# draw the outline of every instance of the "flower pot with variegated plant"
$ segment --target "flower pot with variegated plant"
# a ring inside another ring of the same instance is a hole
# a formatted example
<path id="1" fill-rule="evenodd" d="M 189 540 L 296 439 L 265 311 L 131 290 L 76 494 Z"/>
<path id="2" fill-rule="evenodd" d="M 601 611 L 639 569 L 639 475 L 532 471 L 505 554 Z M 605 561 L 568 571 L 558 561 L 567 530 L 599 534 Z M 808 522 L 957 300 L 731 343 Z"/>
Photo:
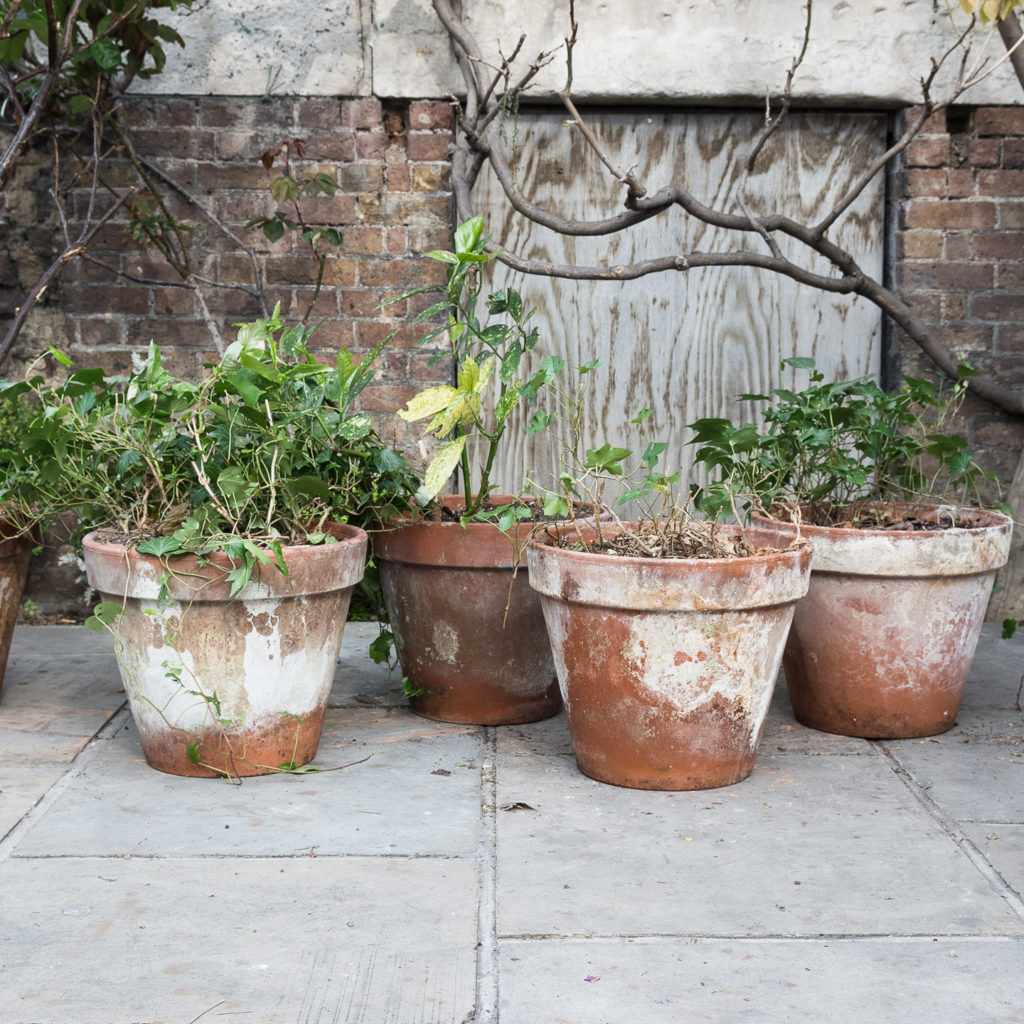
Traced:
<path id="1" fill-rule="evenodd" d="M 412 709 L 426 717 L 451 722 L 496 725 L 535 721 L 555 714 L 561 704 L 539 602 L 519 568 L 537 509 L 526 500 L 497 492 L 491 471 L 514 409 L 532 402 L 558 371 L 561 362 L 548 357 L 532 373 L 523 371 L 538 342 L 538 333 L 518 291 L 494 291 L 481 301 L 482 276 L 491 258 L 479 216 L 456 230 L 454 250 L 427 254 L 447 265 L 446 283 L 410 291 L 399 298 L 434 293 L 439 299 L 415 319 L 430 326 L 420 344 L 445 336 L 457 369 L 456 385 L 432 387 L 414 397 L 400 415 L 409 422 L 428 421 L 427 432 L 443 443 L 425 472 L 419 512 L 394 519 L 372 539 L 388 613 Z M 462 486 L 457 493 L 444 490 L 456 470 Z M 489 319 L 481 320 L 478 306 L 485 303 Z"/>

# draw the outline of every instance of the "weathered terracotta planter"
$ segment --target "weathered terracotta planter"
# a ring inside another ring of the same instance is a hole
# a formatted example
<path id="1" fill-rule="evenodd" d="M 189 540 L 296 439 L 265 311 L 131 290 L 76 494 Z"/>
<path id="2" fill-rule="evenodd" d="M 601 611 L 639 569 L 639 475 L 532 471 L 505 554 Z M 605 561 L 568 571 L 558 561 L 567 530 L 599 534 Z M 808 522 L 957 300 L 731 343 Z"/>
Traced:
<path id="1" fill-rule="evenodd" d="M 260 581 L 250 583 L 233 599 L 224 573 L 232 567 L 226 556 L 216 555 L 203 567 L 192 556 L 161 560 L 87 535 L 83 544 L 89 584 L 106 600 L 123 604 L 124 611 L 114 624 L 118 662 L 145 756 L 151 766 L 172 774 L 192 776 L 255 775 L 309 762 L 316 754 L 352 590 L 363 574 L 367 541 L 365 532 L 347 525 L 330 526 L 337 543 L 284 547 L 288 576 L 273 567 L 263 567 Z M 166 593 L 161 600 L 161 580 L 166 580 Z"/>
<path id="2" fill-rule="evenodd" d="M 976 526 L 936 531 L 894 531 L 802 526 L 802 532 L 815 546 L 809 595 L 799 603 L 783 661 L 793 712 L 801 723 L 826 732 L 866 738 L 908 738 L 942 734 L 954 725 L 996 572 L 1007 561 L 1013 521 L 1000 513 L 963 509 Z M 919 518 L 935 520 L 936 508 L 914 509 Z M 789 524 L 779 524 L 791 534 L 796 529 Z"/>
<path id="3" fill-rule="evenodd" d="M 644 559 L 573 551 L 539 540 L 528 549 L 530 584 L 540 592 L 578 766 L 586 775 L 604 782 L 637 788 L 674 790 L 714 788 L 739 782 L 751 772 L 796 601 L 807 591 L 811 547 L 736 559 Z M 778 535 L 751 529 L 749 538 L 760 548 Z"/>
<path id="4" fill-rule="evenodd" d="M 518 545 L 526 546 L 530 527 L 521 526 L 515 543 L 490 523 L 471 523 L 467 525 L 422 520 L 374 535 L 373 544 L 399 660 L 412 688 L 423 691 L 409 701 L 413 711 L 425 717 L 452 723 L 495 725 L 526 723 L 553 716 L 562 706 L 539 598 L 529 587 L 525 565 L 516 570 Z M 448 505 L 459 499 L 446 498 Z"/>
<path id="5" fill-rule="evenodd" d="M 0 691 L 2 687 L 13 634 L 29 569 L 32 549 L 36 541 L 27 536 L 13 536 L 14 528 L 0 519 L 0 536 L 12 535 L 7 539 L 0 541 Z"/>

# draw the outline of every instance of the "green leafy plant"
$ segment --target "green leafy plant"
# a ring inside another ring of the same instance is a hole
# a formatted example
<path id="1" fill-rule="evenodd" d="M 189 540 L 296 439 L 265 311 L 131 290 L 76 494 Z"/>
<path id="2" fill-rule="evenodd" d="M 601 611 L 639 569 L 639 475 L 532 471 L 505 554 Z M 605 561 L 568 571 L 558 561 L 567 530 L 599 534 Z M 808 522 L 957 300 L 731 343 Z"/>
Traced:
<path id="1" fill-rule="evenodd" d="M 870 377 L 828 383 L 809 357 L 785 359 L 782 366 L 809 372 L 808 385 L 799 391 L 779 388 L 766 395 L 743 395 L 744 402 L 767 402 L 763 428 L 751 422 L 737 425 L 724 418 L 704 418 L 690 425 L 695 432 L 696 462 L 716 478 L 701 496 L 701 508 L 712 515 L 734 507 L 737 495 L 750 507 L 762 511 L 785 505 L 814 525 L 832 525 L 866 516 L 871 506 L 894 501 L 963 504 L 978 494 L 981 483 L 994 478 L 974 462 L 964 437 L 944 429 L 963 402 L 969 377 L 975 373 L 963 363 L 957 383 L 950 389 L 921 378 L 908 377 L 898 391 L 886 391 Z"/>
<path id="2" fill-rule="evenodd" d="M 484 266 L 496 257 L 485 250 L 490 238 L 483 235 L 483 219 L 475 216 L 461 225 L 455 233 L 454 251 L 434 251 L 425 255 L 447 265 L 446 283 L 413 289 L 390 301 L 395 302 L 425 294 L 438 294 L 441 298 L 418 314 L 412 322 L 434 324 L 417 342 L 422 346 L 446 335 L 457 371 L 456 384 L 429 388 L 415 396 L 398 415 L 410 422 L 428 420 L 426 431 L 444 443 L 426 469 L 420 496 L 421 505 L 436 497 L 456 468 L 460 470 L 466 518 L 487 513 L 490 495 L 495 488 L 490 475 L 513 412 L 522 402 L 532 404 L 541 390 L 552 383 L 563 363 L 554 357 L 544 359 L 534 373 L 521 376 L 525 356 L 535 350 L 539 339 L 538 328 L 530 323 L 535 312 L 524 305 L 521 295 L 513 289 L 491 292 L 486 299 L 487 315 L 499 320 L 481 319 L 478 312 Z M 475 473 L 474 456 L 479 456 Z"/>
<path id="3" fill-rule="evenodd" d="M 38 413 L 18 452 L 10 454 L 15 470 L 0 487 L 0 500 L 21 526 L 47 513 L 73 509 L 80 518 L 79 536 L 97 527 L 110 527 L 142 552 L 164 557 L 225 551 L 236 561 L 231 580 L 236 593 L 266 563 L 282 565 L 281 544 L 326 542 L 328 520 L 367 524 L 379 514 L 404 510 L 416 483 L 401 455 L 381 442 L 368 414 L 351 410 L 353 401 L 372 378 L 380 346 L 358 363 L 343 349 L 332 367 L 315 362 L 307 347 L 312 330 L 303 326 L 285 327 L 276 309 L 271 318 L 240 325 L 237 339 L 197 383 L 177 378 L 164 367 L 158 346 L 152 343 L 144 363 L 127 376 L 107 376 L 101 369 L 74 369 L 69 358 L 53 349 L 52 355 L 70 372 L 62 382 L 48 386 L 41 378 L 0 386 L 0 396 L 33 393 Z"/>

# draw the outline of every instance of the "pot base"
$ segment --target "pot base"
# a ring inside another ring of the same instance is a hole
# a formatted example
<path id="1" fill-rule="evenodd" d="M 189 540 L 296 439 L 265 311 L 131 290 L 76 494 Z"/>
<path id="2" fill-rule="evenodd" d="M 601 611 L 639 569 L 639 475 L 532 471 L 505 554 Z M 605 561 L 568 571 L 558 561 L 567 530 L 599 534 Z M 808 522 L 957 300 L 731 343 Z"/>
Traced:
<path id="1" fill-rule="evenodd" d="M 154 730 L 140 738 L 147 763 L 154 769 L 179 776 L 208 778 L 212 777 L 231 778 L 271 774 L 310 763 L 315 757 L 324 720 L 324 709 L 300 718 L 283 715 L 279 725 L 256 730 L 232 729 L 230 734 L 210 727 L 186 738 L 167 730 Z"/>

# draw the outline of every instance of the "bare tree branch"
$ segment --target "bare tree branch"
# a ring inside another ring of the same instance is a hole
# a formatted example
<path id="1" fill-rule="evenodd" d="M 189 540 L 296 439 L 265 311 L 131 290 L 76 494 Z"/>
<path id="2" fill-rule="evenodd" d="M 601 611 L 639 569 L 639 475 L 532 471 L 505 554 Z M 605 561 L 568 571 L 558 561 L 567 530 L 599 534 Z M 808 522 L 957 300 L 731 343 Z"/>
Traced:
<path id="1" fill-rule="evenodd" d="M 477 44 L 447 0 L 432 0 L 436 12 L 448 31 L 466 80 L 467 101 L 458 113 L 453 159 L 453 192 L 459 221 L 473 215 L 472 189 L 482 165 L 488 163 L 511 207 L 529 221 L 571 237 L 612 235 L 676 208 L 710 226 L 758 235 L 769 246 L 769 254 L 744 251 L 678 253 L 623 266 L 575 266 L 525 259 L 503 250 L 498 258 L 512 269 L 526 273 L 578 280 L 629 280 L 656 273 L 711 267 L 743 266 L 766 270 L 829 293 L 862 295 L 900 326 L 938 368 L 955 378 L 959 362 L 904 300 L 860 268 L 851 254 L 827 238 L 827 232 L 854 203 L 875 176 L 919 134 L 930 115 L 947 105 L 995 69 L 987 66 L 973 75 L 967 71 L 969 50 L 962 35 L 933 65 L 922 83 L 923 107 L 896 142 L 878 158 L 816 225 L 807 225 L 778 214 L 754 215 L 742 193 L 768 140 L 777 130 L 791 107 L 794 78 L 808 48 L 813 0 L 808 0 L 801 48 L 790 67 L 777 114 L 768 116 L 746 159 L 739 193 L 740 214 L 704 205 L 681 184 L 672 184 L 648 195 L 636 174 L 618 169 L 569 96 L 576 31 L 575 12 L 570 4 L 570 34 L 566 41 L 566 88 L 559 94 L 577 129 L 613 177 L 625 186 L 624 211 L 593 222 L 566 218 L 530 200 L 517 188 L 501 129 L 501 113 L 514 107 L 533 74 L 527 73 L 513 86 L 507 73 L 505 92 L 482 90 L 477 70 L 484 62 Z M 986 377 L 972 377 L 968 386 L 978 395 L 1010 413 L 1024 415 L 1024 394 L 1006 388 Z M 775 236 L 791 238 L 807 252 L 825 258 L 836 272 L 830 274 L 817 273 L 784 254 Z M 950 96 L 938 103 L 930 94 L 939 71 L 956 54 L 960 54 L 959 76 Z"/>

